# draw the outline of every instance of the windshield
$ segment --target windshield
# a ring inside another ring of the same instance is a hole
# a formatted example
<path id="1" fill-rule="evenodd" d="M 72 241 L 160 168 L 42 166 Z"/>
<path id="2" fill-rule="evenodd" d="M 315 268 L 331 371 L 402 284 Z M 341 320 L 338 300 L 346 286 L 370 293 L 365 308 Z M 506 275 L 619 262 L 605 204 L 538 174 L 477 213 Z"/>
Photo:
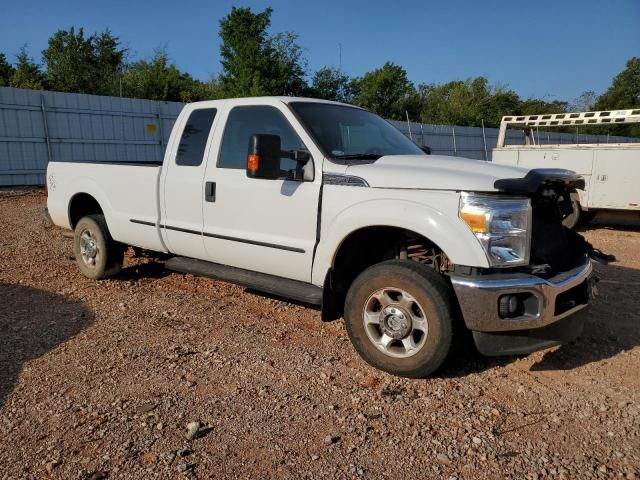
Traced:
<path id="1" fill-rule="evenodd" d="M 309 102 L 291 102 L 290 106 L 296 112 L 315 140 L 331 158 L 345 160 L 375 160 L 385 155 L 425 155 L 423 151 L 403 134 L 376 114 L 357 108 L 339 105 Z"/>

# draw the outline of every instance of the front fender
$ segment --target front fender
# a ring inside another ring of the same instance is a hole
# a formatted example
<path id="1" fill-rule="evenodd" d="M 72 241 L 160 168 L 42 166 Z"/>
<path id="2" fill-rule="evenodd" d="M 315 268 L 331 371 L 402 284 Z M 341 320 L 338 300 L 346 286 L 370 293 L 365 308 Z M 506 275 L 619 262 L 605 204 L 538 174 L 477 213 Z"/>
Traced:
<path id="1" fill-rule="evenodd" d="M 442 210 L 408 199 L 374 199 L 361 201 L 332 214 L 325 225 L 323 221 L 321 237 L 316 253 L 312 275 L 312 284 L 323 285 L 327 273 L 334 263 L 335 257 L 343 241 L 352 233 L 366 227 L 384 226 L 401 228 L 420 234 L 434 243 L 456 264 L 486 268 L 489 266 L 486 254 L 471 231 L 457 216 L 458 196 L 455 192 L 430 192 L 435 205 L 442 206 Z"/>

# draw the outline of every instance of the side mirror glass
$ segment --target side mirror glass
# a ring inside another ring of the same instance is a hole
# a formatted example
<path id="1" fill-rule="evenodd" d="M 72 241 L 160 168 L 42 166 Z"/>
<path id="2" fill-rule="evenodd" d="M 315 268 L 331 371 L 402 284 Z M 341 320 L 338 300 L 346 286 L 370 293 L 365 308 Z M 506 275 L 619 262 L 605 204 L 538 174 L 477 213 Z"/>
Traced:
<path id="1" fill-rule="evenodd" d="M 281 150 L 281 138 L 277 135 L 261 134 L 257 134 L 250 137 L 247 159 L 246 173 L 249 178 L 253 178 L 270 179 L 274 180 L 280 178 L 281 174 L 280 168 Z"/>

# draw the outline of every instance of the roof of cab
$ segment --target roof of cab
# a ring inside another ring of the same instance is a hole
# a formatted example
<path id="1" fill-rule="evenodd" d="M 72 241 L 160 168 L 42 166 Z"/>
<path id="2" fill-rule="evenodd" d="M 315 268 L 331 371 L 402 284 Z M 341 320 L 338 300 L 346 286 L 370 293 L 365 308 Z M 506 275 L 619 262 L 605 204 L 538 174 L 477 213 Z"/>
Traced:
<path id="1" fill-rule="evenodd" d="M 189 105 L 193 105 L 196 106 L 219 103 L 228 103 L 232 104 L 237 103 L 246 104 L 254 101 L 275 100 L 287 104 L 295 102 L 320 103 L 347 106 L 361 108 L 345 103 L 321 99 L 302 97 L 280 96 L 262 96 L 260 97 L 242 97 L 212 100 L 208 100 L 190 103 Z"/>

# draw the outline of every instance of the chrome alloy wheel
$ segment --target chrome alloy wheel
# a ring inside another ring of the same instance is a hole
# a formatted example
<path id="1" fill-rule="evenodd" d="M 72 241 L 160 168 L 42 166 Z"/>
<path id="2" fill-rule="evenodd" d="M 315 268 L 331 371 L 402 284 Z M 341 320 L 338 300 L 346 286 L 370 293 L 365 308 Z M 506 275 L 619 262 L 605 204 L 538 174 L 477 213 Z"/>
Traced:
<path id="1" fill-rule="evenodd" d="M 365 303 L 363 310 L 363 319 L 365 330 L 370 341 L 382 352 L 387 355 L 398 358 L 405 358 L 416 354 L 425 344 L 428 332 L 428 325 L 424 310 L 413 296 L 401 289 L 386 287 L 373 293 Z"/>
<path id="2" fill-rule="evenodd" d="M 100 252 L 97 240 L 95 236 L 88 230 L 83 230 L 80 236 L 79 240 L 80 252 L 84 263 L 89 266 L 94 267 L 99 256 Z"/>

